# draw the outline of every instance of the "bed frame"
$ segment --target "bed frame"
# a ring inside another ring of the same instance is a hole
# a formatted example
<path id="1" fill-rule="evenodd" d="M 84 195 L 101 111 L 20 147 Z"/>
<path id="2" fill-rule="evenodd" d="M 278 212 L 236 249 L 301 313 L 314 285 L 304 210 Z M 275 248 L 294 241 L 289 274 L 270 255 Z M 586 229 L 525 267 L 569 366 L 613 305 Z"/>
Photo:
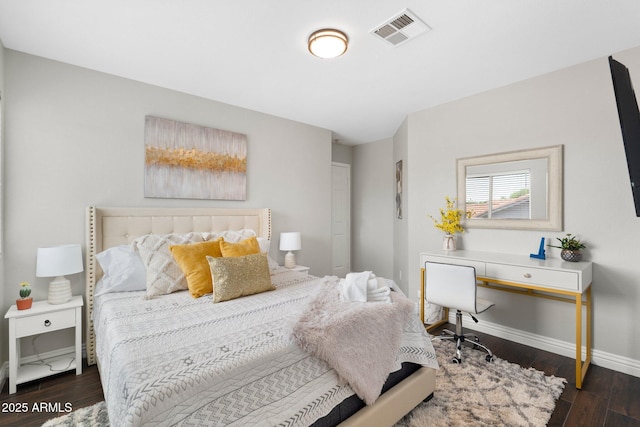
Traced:
<path id="1" fill-rule="evenodd" d="M 218 232 L 229 230 L 254 229 L 258 237 L 271 238 L 271 210 L 267 208 L 240 208 L 236 209 L 214 208 L 156 208 L 98 207 L 89 206 L 86 213 L 86 351 L 88 364 L 92 365 L 98 363 L 95 352 L 95 338 L 92 319 L 95 286 L 102 273 L 95 257 L 96 254 L 111 247 L 130 243 L 138 237 L 147 234 L 159 234 L 197 232 Z M 383 394 L 374 405 L 365 407 L 339 425 L 348 426 L 366 425 L 371 426 L 391 426 L 421 402 L 430 398 L 435 388 L 435 370 L 423 367 Z"/>

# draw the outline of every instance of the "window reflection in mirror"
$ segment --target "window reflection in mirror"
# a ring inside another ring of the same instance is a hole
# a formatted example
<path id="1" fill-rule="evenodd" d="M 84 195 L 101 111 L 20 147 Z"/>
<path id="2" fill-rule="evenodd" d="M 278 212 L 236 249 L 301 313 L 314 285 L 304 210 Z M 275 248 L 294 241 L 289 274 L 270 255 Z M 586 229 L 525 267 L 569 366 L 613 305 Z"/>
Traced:
<path id="1" fill-rule="evenodd" d="M 463 159 L 458 159 L 458 202 L 464 201 L 464 209 L 472 212 L 472 217 L 464 222 L 466 227 L 560 230 L 562 226 L 562 145 L 531 150 L 503 153 Z"/>
<path id="2" fill-rule="evenodd" d="M 468 166 L 466 172 L 466 209 L 472 212 L 471 218 L 516 219 L 547 219 L 547 159 L 534 159 L 529 160 L 482 165 Z"/>

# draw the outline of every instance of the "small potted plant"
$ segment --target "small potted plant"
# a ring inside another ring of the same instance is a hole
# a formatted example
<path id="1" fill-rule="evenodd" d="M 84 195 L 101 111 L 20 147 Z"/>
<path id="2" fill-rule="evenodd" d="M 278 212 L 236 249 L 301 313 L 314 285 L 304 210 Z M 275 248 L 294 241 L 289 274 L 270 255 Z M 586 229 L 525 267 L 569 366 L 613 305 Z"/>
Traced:
<path id="1" fill-rule="evenodd" d="M 581 248 L 583 250 L 586 246 L 575 236 L 569 233 L 565 237 L 561 238 L 555 238 L 560 242 L 560 246 L 550 245 L 550 246 L 562 249 L 561 254 L 561 258 L 566 261 L 575 262 L 579 262 L 582 258 Z"/>
<path id="2" fill-rule="evenodd" d="M 19 284 L 20 288 L 19 295 L 20 293 L 20 298 L 16 300 L 16 303 L 18 310 L 30 309 L 32 305 L 33 299 L 30 295 L 31 293 L 30 283 L 25 281 Z"/>

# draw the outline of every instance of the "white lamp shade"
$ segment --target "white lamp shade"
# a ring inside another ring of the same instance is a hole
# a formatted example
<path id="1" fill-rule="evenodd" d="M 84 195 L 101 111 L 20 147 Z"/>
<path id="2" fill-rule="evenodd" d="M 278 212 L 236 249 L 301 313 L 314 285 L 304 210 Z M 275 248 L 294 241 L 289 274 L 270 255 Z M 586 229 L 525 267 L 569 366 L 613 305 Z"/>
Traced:
<path id="1" fill-rule="evenodd" d="M 285 232 L 280 234 L 280 244 L 279 249 L 283 251 L 293 251 L 301 249 L 301 239 L 300 232 Z"/>
<path id="2" fill-rule="evenodd" d="M 80 244 L 71 244 L 52 247 L 38 248 L 37 254 L 36 277 L 55 277 L 78 273 L 83 271 L 82 253 Z"/>

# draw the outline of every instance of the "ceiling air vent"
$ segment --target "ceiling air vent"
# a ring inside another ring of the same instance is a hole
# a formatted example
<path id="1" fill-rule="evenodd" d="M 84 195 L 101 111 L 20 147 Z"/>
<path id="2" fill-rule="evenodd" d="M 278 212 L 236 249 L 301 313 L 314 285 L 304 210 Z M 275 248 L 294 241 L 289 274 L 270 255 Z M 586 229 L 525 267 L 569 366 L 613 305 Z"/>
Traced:
<path id="1" fill-rule="evenodd" d="M 409 10 L 405 10 L 385 22 L 371 31 L 371 34 L 389 43 L 394 46 L 397 46 L 416 37 L 417 36 L 430 30 L 430 27 Z"/>

